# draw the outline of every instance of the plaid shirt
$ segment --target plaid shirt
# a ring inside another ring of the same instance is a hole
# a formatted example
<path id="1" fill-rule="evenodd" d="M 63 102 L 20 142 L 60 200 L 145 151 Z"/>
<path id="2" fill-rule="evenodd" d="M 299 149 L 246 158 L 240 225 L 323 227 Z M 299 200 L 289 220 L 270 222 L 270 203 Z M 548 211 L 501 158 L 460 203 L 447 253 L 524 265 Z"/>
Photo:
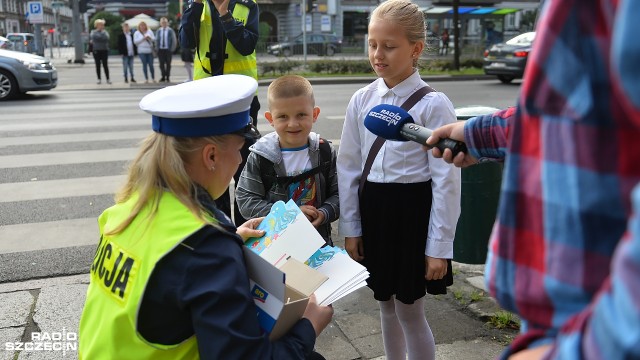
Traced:
<path id="1" fill-rule="evenodd" d="M 486 281 L 491 293 L 503 307 L 520 315 L 522 322 L 521 333 L 502 356 L 525 348 L 548 343 L 553 345 L 548 358 L 579 359 L 619 359 L 640 358 L 640 238 L 637 221 L 633 241 L 623 242 L 632 213 L 631 191 L 640 179 L 640 23 L 636 18 L 640 13 L 640 0 L 552 0 L 547 2 L 526 71 L 518 106 L 498 113 L 468 120 L 465 125 L 465 136 L 470 153 L 480 159 L 500 159 L 506 157 L 498 219 L 491 239 L 486 267 Z M 635 199 L 640 203 L 640 189 Z"/>

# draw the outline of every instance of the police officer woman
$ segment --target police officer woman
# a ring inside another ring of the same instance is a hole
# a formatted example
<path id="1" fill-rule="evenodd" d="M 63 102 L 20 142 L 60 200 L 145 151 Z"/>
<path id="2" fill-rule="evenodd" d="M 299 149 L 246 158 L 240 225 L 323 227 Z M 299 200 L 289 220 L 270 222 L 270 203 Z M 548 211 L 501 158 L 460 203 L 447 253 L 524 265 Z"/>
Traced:
<path id="1" fill-rule="evenodd" d="M 302 359 L 316 355 L 312 351 L 316 338 L 329 323 L 333 312 L 331 307 L 319 306 L 312 297 L 303 316 L 286 335 L 272 342 L 260 330 L 242 251 L 243 238 L 263 235 L 255 228 L 261 219 L 250 220 L 237 229 L 225 215 L 215 207 L 214 200 L 226 190 L 241 160 L 240 150 L 246 139 L 258 133 L 250 123 L 249 108 L 257 87 L 255 79 L 240 75 L 224 75 L 164 88 L 145 96 L 140 103 L 140 108 L 152 115 L 154 132 L 143 141 L 140 151 L 130 166 L 127 181 L 116 197 L 116 204 L 103 212 L 99 219 L 100 241 L 91 269 L 91 279 L 80 324 L 80 359 Z M 202 93 L 214 94 L 203 98 Z"/>

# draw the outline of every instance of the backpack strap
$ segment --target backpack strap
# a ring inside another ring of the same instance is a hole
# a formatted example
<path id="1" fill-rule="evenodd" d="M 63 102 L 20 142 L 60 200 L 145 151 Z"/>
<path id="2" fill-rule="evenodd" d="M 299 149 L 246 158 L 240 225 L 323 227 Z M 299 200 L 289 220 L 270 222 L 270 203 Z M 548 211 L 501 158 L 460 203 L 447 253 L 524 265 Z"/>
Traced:
<path id="1" fill-rule="evenodd" d="M 370 149 L 366 160 L 360 180 L 358 190 L 358 195 L 360 196 L 369 173 L 370 173 L 371 167 L 379 151 L 384 143 L 386 139 L 378 136 L 375 140 Z M 425 86 L 415 91 L 401 106 L 404 110 L 408 112 L 415 104 L 427 94 L 436 90 L 425 84 Z"/>
<path id="2" fill-rule="evenodd" d="M 319 153 L 320 165 L 295 176 L 279 176 L 275 173 L 274 164 L 270 161 L 262 156 L 258 156 L 260 172 L 261 178 L 266 192 L 270 191 L 274 185 L 280 186 L 285 189 L 291 184 L 305 180 L 319 173 L 322 173 L 325 179 L 326 188 L 325 190 L 330 188 L 329 181 L 328 181 L 331 168 L 331 150 L 330 141 L 329 141 L 321 137 L 319 145 Z"/>

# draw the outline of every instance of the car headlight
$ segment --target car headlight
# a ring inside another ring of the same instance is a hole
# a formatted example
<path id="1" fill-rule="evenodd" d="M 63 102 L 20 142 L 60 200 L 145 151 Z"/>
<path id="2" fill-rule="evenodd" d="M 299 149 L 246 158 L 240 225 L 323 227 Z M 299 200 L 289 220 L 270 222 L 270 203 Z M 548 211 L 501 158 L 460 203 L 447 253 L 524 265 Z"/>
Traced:
<path id="1" fill-rule="evenodd" d="M 39 63 L 22 60 L 20 60 L 21 63 L 30 70 L 45 70 L 47 69 L 47 65 L 44 63 Z"/>

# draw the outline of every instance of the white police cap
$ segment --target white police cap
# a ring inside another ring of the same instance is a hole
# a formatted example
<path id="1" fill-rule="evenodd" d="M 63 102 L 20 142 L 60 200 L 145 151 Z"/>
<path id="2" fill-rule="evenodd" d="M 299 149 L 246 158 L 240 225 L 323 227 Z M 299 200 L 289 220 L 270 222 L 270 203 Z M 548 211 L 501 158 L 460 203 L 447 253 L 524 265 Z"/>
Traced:
<path id="1" fill-rule="evenodd" d="M 167 87 L 153 92 L 145 96 L 140 102 L 140 109 L 152 115 L 152 127 L 154 131 L 167 135 L 183 137 L 201 137 L 237 133 L 254 139 L 257 130 L 253 127 L 249 112 L 250 107 L 258 85 L 256 80 L 247 76 L 230 74 L 211 77 Z"/>

